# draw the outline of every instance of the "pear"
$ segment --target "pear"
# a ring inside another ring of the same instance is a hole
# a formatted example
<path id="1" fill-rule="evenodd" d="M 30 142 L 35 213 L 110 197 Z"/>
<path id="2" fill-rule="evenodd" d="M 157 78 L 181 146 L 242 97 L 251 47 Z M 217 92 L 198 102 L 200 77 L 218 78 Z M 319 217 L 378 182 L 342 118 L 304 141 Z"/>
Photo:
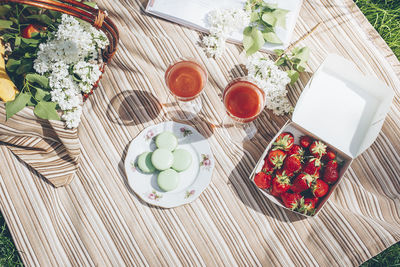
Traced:
<path id="1" fill-rule="evenodd" d="M 5 52 L 5 48 L 3 43 L 1 39 L 0 40 L 0 100 L 5 101 L 3 102 L 13 101 L 15 98 L 16 94 L 18 90 L 15 85 L 11 80 L 6 71 L 5 64 L 4 56 Z"/>

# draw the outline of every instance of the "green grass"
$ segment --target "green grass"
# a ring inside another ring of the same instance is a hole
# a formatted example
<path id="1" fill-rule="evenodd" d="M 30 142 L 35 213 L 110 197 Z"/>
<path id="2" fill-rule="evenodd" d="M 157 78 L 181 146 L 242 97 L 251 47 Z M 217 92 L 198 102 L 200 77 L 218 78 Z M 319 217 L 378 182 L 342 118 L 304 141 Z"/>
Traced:
<path id="1" fill-rule="evenodd" d="M 400 61 L 400 0 L 354 0 L 354 1 L 377 31 L 383 38 Z M 384 267 L 395 266 L 400 266 L 400 242 L 399 242 L 363 264 L 362 267 L 371 267 L 380 266 Z"/>
<path id="2" fill-rule="evenodd" d="M 12 240 L 11 236 L 4 220 L 3 216 L 0 213 L 0 266 L 21 266 L 23 265 L 21 261 L 18 253 Z"/>
<path id="3" fill-rule="evenodd" d="M 398 58 L 400 59 L 400 0 L 354 0 L 354 1 L 379 33 L 385 40 Z M 2 215 L 0 213 L 0 266 L 22 266 L 22 264 L 18 253 L 16 249 Z M 362 265 L 364 267 L 380 266 L 384 267 L 395 266 L 400 266 L 400 243 L 397 243 L 383 252 Z"/>
<path id="4" fill-rule="evenodd" d="M 369 21 L 383 38 L 400 61 L 400 0 L 354 0 L 354 1 L 365 15 Z"/>

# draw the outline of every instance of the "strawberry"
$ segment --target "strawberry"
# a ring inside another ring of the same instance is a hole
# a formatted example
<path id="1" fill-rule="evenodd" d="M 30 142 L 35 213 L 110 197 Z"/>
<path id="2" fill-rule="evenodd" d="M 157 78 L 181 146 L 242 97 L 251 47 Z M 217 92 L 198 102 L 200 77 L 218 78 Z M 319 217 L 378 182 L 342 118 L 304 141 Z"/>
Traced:
<path id="1" fill-rule="evenodd" d="M 310 188 L 314 179 L 315 178 L 311 175 L 306 173 L 300 173 L 300 174 L 296 176 L 291 187 L 291 190 L 296 193 L 300 193 Z"/>
<path id="2" fill-rule="evenodd" d="M 281 194 L 289 190 L 291 186 L 289 176 L 284 172 L 286 171 L 278 170 L 275 177 L 273 178 L 272 183 L 272 187 L 271 194 L 277 197 Z"/>
<path id="3" fill-rule="evenodd" d="M 272 150 L 274 151 L 270 151 L 267 157 L 269 163 L 276 169 L 280 169 L 283 164 L 286 157 L 286 153 L 284 151 L 280 150 Z"/>
<path id="4" fill-rule="evenodd" d="M 304 149 L 300 146 L 296 144 L 295 145 L 294 144 L 290 150 L 289 149 L 288 156 L 294 155 L 298 155 L 302 158 L 303 158 L 305 153 Z"/>
<path id="5" fill-rule="evenodd" d="M 326 183 L 331 184 L 335 183 L 338 180 L 339 176 L 338 166 L 336 161 L 334 160 L 328 162 L 324 171 L 323 177 L 322 178 Z"/>
<path id="6" fill-rule="evenodd" d="M 328 160 L 334 160 L 336 157 L 336 153 L 330 149 L 328 148 L 327 152 L 326 157 Z"/>
<path id="7" fill-rule="evenodd" d="M 294 138 L 292 134 L 287 132 L 284 132 L 279 135 L 273 144 L 274 146 L 273 150 L 282 150 L 287 151 L 291 149 L 294 143 Z"/>
<path id="8" fill-rule="evenodd" d="M 300 138 L 300 144 L 303 148 L 307 148 L 311 145 L 312 141 L 312 138 L 308 136 L 303 136 L 301 137 Z"/>
<path id="9" fill-rule="evenodd" d="M 304 213 L 302 214 L 310 215 L 314 215 L 316 206 L 318 201 L 318 198 L 314 197 L 312 198 L 305 198 L 301 201 L 300 202 L 298 211 Z"/>
<path id="10" fill-rule="evenodd" d="M 329 189 L 329 185 L 322 180 L 321 179 L 317 179 L 315 183 L 315 184 L 312 185 L 312 192 L 314 196 L 319 198 L 324 196 L 328 193 Z"/>
<path id="11" fill-rule="evenodd" d="M 320 141 L 315 141 L 310 145 L 309 150 L 310 152 L 313 157 L 321 159 L 326 153 L 326 150 L 327 146 L 323 143 Z"/>
<path id="12" fill-rule="evenodd" d="M 254 182 L 259 188 L 263 189 L 267 189 L 271 187 L 272 174 L 267 174 L 263 172 L 260 172 L 256 174 L 254 178 Z"/>
<path id="13" fill-rule="evenodd" d="M 289 176 L 293 176 L 294 173 L 296 173 L 300 171 L 302 166 L 300 158 L 301 157 L 295 154 L 288 157 L 286 157 L 283 168 Z"/>
<path id="14" fill-rule="evenodd" d="M 301 195 L 297 193 L 293 193 L 285 192 L 281 194 L 281 198 L 284 204 L 284 206 L 292 210 L 294 210 L 298 207 L 301 197 Z"/>
<path id="15" fill-rule="evenodd" d="M 326 167 L 338 168 L 338 161 L 336 160 L 330 160 L 326 165 Z"/>
<path id="16" fill-rule="evenodd" d="M 316 158 L 311 158 L 305 165 L 303 169 L 303 172 L 313 175 L 317 175 L 318 172 L 318 178 L 319 176 L 319 172 L 321 168 L 321 163 L 320 159 Z"/>
<path id="17" fill-rule="evenodd" d="M 271 165 L 271 162 L 270 164 L 267 157 L 264 161 L 264 164 L 262 168 L 262 171 L 268 174 L 271 174 L 274 170 L 274 166 Z"/>

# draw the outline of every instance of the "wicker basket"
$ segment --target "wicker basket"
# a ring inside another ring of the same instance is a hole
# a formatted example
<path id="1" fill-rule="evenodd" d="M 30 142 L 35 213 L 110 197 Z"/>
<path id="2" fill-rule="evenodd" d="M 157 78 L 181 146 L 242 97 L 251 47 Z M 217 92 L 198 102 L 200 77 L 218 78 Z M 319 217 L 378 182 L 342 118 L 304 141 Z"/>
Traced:
<path id="1" fill-rule="evenodd" d="M 110 61 L 116 51 L 119 39 L 119 33 L 117 28 L 104 11 L 89 6 L 81 2 L 73 0 L 56 0 L 58 1 L 50 0 L 0 0 L 0 4 L 13 3 L 25 4 L 45 9 L 56 11 L 70 15 L 88 22 L 98 29 L 102 30 L 106 35 L 109 40 L 109 45 L 103 50 L 102 54 L 103 62 L 101 63 L 100 70 L 104 72 L 105 65 Z M 97 87 L 98 81 L 94 85 L 93 89 Z M 85 93 L 84 100 L 89 96 Z"/>

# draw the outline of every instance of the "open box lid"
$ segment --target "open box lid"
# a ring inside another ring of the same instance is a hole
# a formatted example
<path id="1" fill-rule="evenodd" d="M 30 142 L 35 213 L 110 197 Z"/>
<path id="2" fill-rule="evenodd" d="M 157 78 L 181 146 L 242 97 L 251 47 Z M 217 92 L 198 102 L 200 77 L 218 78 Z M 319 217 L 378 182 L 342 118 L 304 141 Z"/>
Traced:
<path id="1" fill-rule="evenodd" d="M 376 139 L 382 127 L 385 118 L 390 108 L 394 95 L 393 90 L 373 76 L 365 76 L 357 70 L 356 66 L 351 62 L 337 55 L 332 54 L 327 57 L 304 89 L 296 105 L 292 118 L 293 121 L 351 157 L 355 158 L 367 149 Z"/>

